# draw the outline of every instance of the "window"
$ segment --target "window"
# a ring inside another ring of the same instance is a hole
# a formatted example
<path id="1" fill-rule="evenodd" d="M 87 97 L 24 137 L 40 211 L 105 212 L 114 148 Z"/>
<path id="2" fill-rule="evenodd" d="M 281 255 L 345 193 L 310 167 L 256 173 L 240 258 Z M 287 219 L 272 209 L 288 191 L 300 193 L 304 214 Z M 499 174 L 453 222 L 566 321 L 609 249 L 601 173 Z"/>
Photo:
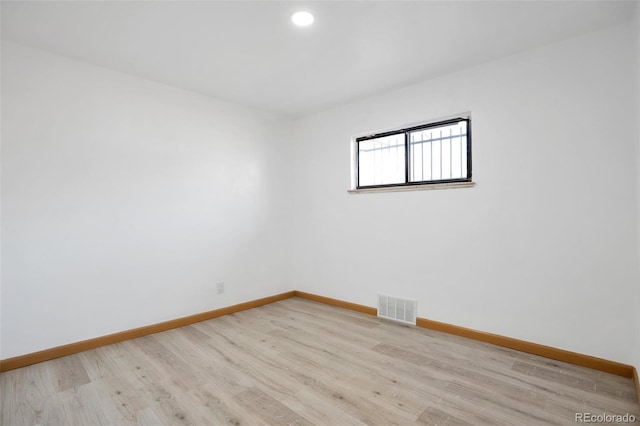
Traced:
<path id="1" fill-rule="evenodd" d="M 356 189 L 460 182 L 471 182 L 471 129 L 470 118 L 455 119 L 357 138 L 356 143 Z"/>

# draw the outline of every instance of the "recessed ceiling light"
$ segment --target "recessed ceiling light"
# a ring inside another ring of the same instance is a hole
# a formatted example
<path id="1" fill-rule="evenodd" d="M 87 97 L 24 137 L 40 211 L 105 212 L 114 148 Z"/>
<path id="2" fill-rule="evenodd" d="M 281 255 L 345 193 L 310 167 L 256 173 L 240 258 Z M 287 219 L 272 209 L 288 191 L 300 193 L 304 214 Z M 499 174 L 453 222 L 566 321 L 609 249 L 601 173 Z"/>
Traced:
<path id="1" fill-rule="evenodd" d="M 294 13 L 291 17 L 292 22 L 296 25 L 299 26 L 308 26 L 312 24 L 314 20 L 314 16 L 310 13 L 305 11 L 301 11 Z"/>

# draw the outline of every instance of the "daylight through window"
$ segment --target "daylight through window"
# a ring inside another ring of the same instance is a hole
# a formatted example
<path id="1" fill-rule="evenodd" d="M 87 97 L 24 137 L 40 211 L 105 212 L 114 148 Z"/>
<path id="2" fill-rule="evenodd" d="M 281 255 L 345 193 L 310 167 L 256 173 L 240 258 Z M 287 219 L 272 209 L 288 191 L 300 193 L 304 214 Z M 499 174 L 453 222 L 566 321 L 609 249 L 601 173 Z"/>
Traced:
<path id="1" fill-rule="evenodd" d="M 471 181 L 471 135 L 469 118 L 460 118 L 389 132 L 363 137 L 356 139 L 357 188 L 377 187 Z"/>

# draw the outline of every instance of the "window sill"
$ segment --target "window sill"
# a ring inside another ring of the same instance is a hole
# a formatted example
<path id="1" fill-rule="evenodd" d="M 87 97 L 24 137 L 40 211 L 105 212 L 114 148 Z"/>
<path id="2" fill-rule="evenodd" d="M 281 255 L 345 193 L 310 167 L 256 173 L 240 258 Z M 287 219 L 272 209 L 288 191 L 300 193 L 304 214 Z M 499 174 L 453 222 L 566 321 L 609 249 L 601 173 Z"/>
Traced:
<path id="1" fill-rule="evenodd" d="M 351 194 L 371 193 L 386 192 L 392 192 L 415 191 L 428 190 L 447 189 L 466 188 L 475 186 L 476 182 L 452 182 L 448 183 L 429 184 L 417 185 L 395 186 L 389 187 L 369 188 L 353 189 L 347 190 Z"/>

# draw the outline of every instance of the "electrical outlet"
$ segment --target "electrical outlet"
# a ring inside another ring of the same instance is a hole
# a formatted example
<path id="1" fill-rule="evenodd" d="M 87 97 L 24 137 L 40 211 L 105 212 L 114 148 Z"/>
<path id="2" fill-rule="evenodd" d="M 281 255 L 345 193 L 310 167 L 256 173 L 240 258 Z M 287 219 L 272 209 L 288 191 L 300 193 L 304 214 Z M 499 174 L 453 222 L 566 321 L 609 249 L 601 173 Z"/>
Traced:
<path id="1" fill-rule="evenodd" d="M 217 283 L 217 294 L 220 294 L 224 293 L 225 287 L 225 286 L 224 282 L 221 282 Z"/>

